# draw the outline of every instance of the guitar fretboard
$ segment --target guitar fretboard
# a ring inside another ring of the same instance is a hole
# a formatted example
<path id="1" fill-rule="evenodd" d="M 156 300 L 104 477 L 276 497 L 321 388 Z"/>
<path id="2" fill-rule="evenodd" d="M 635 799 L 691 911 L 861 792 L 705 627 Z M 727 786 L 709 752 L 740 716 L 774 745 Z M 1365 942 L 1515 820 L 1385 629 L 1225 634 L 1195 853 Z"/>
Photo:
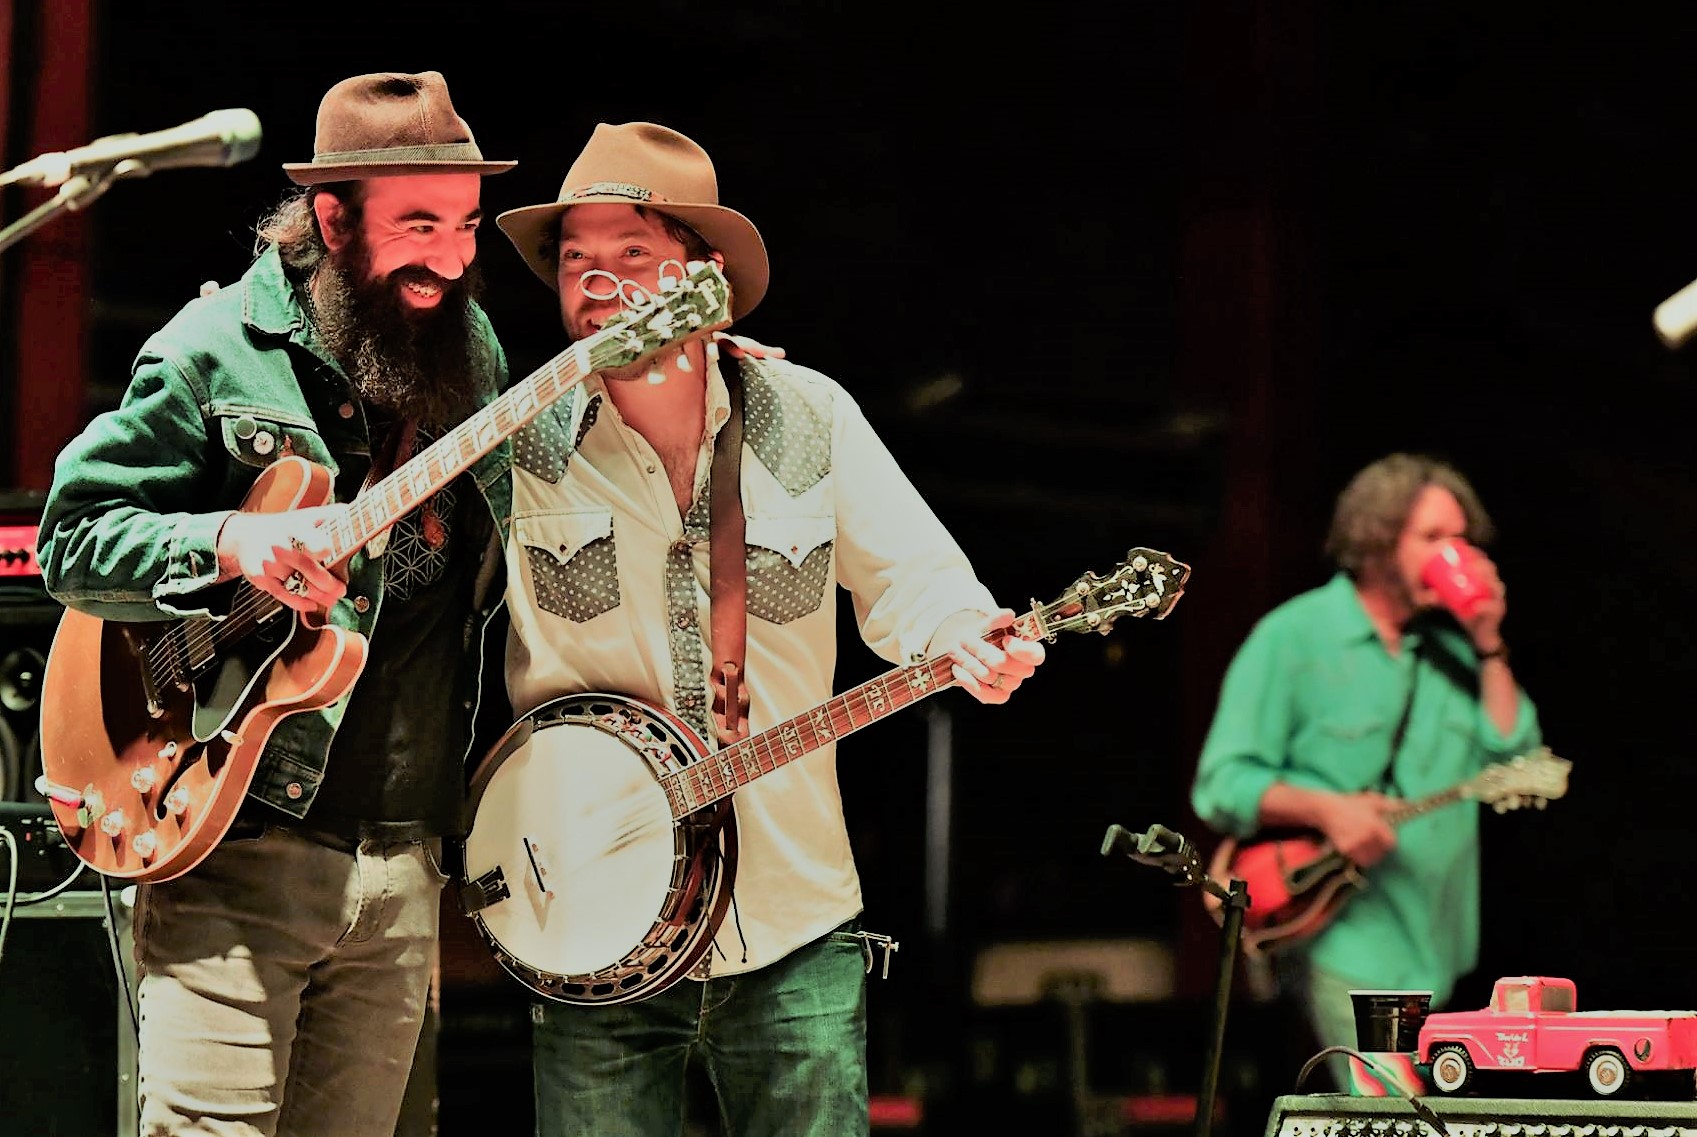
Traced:
<path id="1" fill-rule="evenodd" d="M 1467 785 L 1453 787 L 1412 802 L 1388 815 L 1387 819 L 1391 825 L 1397 825 L 1440 807 L 1463 800 L 1466 795 Z"/>
<path id="2" fill-rule="evenodd" d="M 365 491 L 351 505 L 343 521 L 329 527 L 333 548 L 329 563 L 335 565 L 345 560 L 519 430 L 604 363 L 583 340 L 555 357 Z"/>
<path id="3" fill-rule="evenodd" d="M 589 341 L 581 341 L 563 351 L 361 494 L 343 516 L 326 528 L 333 551 L 325 564 L 332 567 L 340 564 L 524 426 L 603 363 Z M 150 653 L 154 671 L 167 683 L 183 680 L 215 662 L 227 645 L 237 642 L 286 608 L 279 600 L 243 581 L 226 620 L 193 619 L 181 621 L 160 637 Z"/>

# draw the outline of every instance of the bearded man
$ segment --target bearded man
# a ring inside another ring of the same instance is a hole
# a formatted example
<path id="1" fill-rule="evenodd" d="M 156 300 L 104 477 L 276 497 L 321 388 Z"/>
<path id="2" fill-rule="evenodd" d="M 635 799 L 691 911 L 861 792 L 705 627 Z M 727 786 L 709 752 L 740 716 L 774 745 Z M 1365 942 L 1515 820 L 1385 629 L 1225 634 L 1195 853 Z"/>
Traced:
<path id="1" fill-rule="evenodd" d="M 191 302 L 142 346 L 121 406 L 96 418 L 62 451 L 42 517 L 40 555 L 46 587 L 63 605 L 107 621 L 183 620 L 217 630 L 271 606 L 269 625 L 299 637 L 326 625 L 360 634 L 367 656 L 339 691 L 280 716 L 263 740 L 234 738 L 238 716 L 220 723 L 231 745 L 264 745 L 239 810 L 215 847 L 185 872 L 139 885 L 135 911 L 141 1132 L 366 1136 L 394 1132 L 422 1023 L 437 941 L 443 841 L 460 835 L 465 760 L 473 743 L 484 635 L 501 603 L 501 547 L 510 511 L 509 449 L 502 444 L 440 487 L 363 548 L 348 552 L 350 500 L 485 403 L 506 384 L 506 359 L 473 294 L 481 180 L 516 163 L 485 161 L 438 72 L 365 74 L 337 83 L 320 102 L 313 160 L 282 167 L 301 188 L 260 224 L 256 259 L 240 281 Z M 305 477 L 300 493 L 278 502 L 287 475 Z M 309 678 L 267 673 L 253 684 Z"/>

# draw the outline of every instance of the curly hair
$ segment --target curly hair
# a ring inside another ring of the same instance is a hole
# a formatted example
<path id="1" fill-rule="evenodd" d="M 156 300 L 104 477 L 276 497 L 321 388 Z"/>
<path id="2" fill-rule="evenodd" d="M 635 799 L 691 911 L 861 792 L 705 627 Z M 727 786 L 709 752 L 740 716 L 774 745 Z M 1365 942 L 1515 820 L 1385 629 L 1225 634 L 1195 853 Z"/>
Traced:
<path id="1" fill-rule="evenodd" d="M 1486 545 L 1494 538 L 1494 525 L 1468 480 L 1450 464 L 1431 455 L 1399 452 L 1380 458 L 1358 472 L 1338 496 L 1324 550 L 1341 569 L 1357 580 L 1367 566 L 1389 562 L 1418 495 L 1429 485 L 1450 491 L 1462 508 L 1467 524 L 1466 535 L 1473 544 Z"/>

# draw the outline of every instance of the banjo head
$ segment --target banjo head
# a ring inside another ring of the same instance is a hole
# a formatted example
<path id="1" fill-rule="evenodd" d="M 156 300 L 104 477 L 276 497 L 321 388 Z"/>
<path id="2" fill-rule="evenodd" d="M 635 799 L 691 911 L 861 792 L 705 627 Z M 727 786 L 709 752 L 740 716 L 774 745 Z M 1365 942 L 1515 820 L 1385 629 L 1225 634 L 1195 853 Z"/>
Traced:
<path id="1" fill-rule="evenodd" d="M 529 987 L 550 998 L 583 1004 L 628 1001 L 654 993 L 682 976 L 712 941 L 715 903 L 735 866 L 716 847 L 703 850 L 697 826 L 676 821 L 660 777 L 699 756 L 699 744 L 667 718 L 640 704 L 615 696 L 573 696 L 541 707 L 514 727 L 478 772 L 472 824 L 465 843 L 465 878 L 481 887 L 485 903 L 471 915 L 502 965 Z"/>

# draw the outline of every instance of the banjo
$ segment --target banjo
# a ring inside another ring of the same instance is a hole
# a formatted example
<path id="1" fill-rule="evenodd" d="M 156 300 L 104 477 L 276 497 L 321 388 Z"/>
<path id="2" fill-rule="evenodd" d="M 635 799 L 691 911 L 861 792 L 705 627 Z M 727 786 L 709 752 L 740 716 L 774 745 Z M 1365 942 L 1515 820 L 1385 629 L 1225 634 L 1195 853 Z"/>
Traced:
<path id="1" fill-rule="evenodd" d="M 714 751 L 684 719 L 651 702 L 610 693 L 580 693 L 551 700 L 516 720 L 472 774 L 471 819 L 458 886 L 461 903 L 502 968 L 538 994 L 563 1003 L 594 1005 L 634 1002 L 656 995 L 688 974 L 708 950 L 728 909 L 738 860 L 732 794 L 745 784 L 953 684 L 951 657 L 942 655 L 885 673 L 764 731 Z M 1053 601 L 1016 618 L 1012 633 L 1053 642 L 1060 630 L 1107 633 L 1119 615 L 1164 619 L 1181 596 L 1191 567 L 1149 548 L 1135 547 L 1107 578 L 1088 571 Z"/>

